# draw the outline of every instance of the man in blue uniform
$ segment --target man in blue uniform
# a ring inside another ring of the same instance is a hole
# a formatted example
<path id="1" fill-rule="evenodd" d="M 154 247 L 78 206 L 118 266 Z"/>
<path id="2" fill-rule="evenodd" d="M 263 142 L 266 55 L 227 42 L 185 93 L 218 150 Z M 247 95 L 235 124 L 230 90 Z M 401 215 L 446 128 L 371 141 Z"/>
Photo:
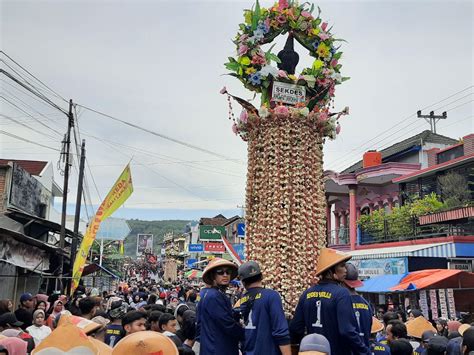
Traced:
<path id="1" fill-rule="evenodd" d="M 242 351 L 244 355 L 291 355 L 290 339 L 287 320 L 285 318 L 281 300 L 279 293 L 273 290 L 264 288 L 262 284 L 262 273 L 258 264 L 254 261 L 248 261 L 240 266 L 238 271 L 239 277 L 247 291 L 240 300 L 240 305 L 241 313 L 244 319 L 245 329 L 245 340 Z"/>
<path id="2" fill-rule="evenodd" d="M 350 263 L 346 263 L 346 268 L 347 272 L 346 276 L 344 280 L 344 284 L 348 289 L 351 296 L 354 313 L 356 317 L 358 328 L 359 334 L 366 345 L 369 346 L 370 331 L 372 324 L 372 310 L 369 304 L 362 296 L 357 293 L 355 289 L 359 287 L 363 286 L 363 282 L 358 279 L 358 270 L 354 265 Z"/>
<path id="3" fill-rule="evenodd" d="M 352 256 L 339 251 L 327 248 L 322 248 L 315 275 L 323 278 L 318 284 L 307 289 L 302 295 L 297 306 L 294 317 L 290 325 L 290 332 L 294 341 L 300 341 L 306 330 L 308 334 L 316 333 L 324 335 L 330 343 L 332 355 L 345 355 L 352 354 L 366 355 L 370 354 L 368 346 L 364 343 L 359 335 L 357 321 L 353 310 L 351 297 L 348 290 L 340 285 L 346 275 L 345 263 Z"/>
<path id="4" fill-rule="evenodd" d="M 203 281 L 212 287 L 201 290 L 201 298 L 197 308 L 197 334 L 199 334 L 200 350 L 200 355 L 239 355 L 238 343 L 244 339 L 244 330 L 234 318 L 230 301 L 225 292 L 231 280 L 237 276 L 237 266 L 231 262 L 220 258 L 214 258 L 208 265 L 202 274 Z"/>
<path id="5" fill-rule="evenodd" d="M 384 330 L 384 326 L 382 322 L 376 318 L 374 317 L 373 316 L 372 322 L 370 340 L 369 339 L 370 346 L 370 350 L 372 354 L 373 355 L 389 355 L 391 354 L 389 346 L 376 341 L 376 334 Z"/>

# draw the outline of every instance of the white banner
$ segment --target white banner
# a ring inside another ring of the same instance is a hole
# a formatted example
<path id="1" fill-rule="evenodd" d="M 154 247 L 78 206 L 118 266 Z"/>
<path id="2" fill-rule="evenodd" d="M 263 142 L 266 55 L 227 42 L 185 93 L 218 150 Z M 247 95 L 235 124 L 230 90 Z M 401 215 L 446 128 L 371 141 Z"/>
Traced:
<path id="1" fill-rule="evenodd" d="M 457 318 L 456 315 L 455 305 L 454 294 L 453 289 L 447 289 L 447 301 L 449 310 L 450 318 L 450 319 L 454 319 L 453 320 Z"/>
<path id="2" fill-rule="evenodd" d="M 425 290 L 421 290 L 420 293 L 420 299 L 419 301 L 420 307 L 424 317 L 427 319 L 429 318 L 428 310 L 427 295 L 426 291 Z"/>
<path id="3" fill-rule="evenodd" d="M 448 319 L 448 308 L 446 300 L 446 290 L 442 289 L 440 289 L 439 291 L 438 289 L 439 300 L 439 304 L 441 312 L 441 317 L 444 318 Z"/>
<path id="4" fill-rule="evenodd" d="M 437 319 L 438 317 L 438 310 L 437 295 L 436 290 L 429 290 L 430 296 L 430 305 L 432 313 L 432 319 Z"/>

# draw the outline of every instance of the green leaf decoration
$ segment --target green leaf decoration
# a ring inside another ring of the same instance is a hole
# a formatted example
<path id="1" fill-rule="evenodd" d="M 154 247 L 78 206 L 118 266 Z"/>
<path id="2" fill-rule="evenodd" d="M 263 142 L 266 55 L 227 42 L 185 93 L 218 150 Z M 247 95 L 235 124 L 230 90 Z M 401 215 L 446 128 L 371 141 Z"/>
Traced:
<path id="1" fill-rule="evenodd" d="M 343 82 L 348 80 L 351 78 L 349 77 L 342 77 L 341 81 Z"/>
<path id="2" fill-rule="evenodd" d="M 229 70 L 238 72 L 237 71 L 241 68 L 240 64 L 234 61 L 235 62 L 231 62 L 225 63 L 225 67 Z"/>
<path id="3" fill-rule="evenodd" d="M 336 53 L 333 57 L 333 58 L 338 60 L 339 59 L 340 59 L 343 53 L 344 52 L 340 52 Z"/>
<path id="4" fill-rule="evenodd" d="M 256 30 L 257 28 L 258 23 L 260 19 L 261 14 L 259 2 L 258 0 L 256 2 L 255 9 L 253 13 L 252 20 L 252 30 Z"/>
<path id="5" fill-rule="evenodd" d="M 268 59 L 277 63 L 281 63 L 281 62 L 280 58 L 276 55 L 272 53 L 267 53 L 266 55 L 266 59 L 268 54 Z"/>

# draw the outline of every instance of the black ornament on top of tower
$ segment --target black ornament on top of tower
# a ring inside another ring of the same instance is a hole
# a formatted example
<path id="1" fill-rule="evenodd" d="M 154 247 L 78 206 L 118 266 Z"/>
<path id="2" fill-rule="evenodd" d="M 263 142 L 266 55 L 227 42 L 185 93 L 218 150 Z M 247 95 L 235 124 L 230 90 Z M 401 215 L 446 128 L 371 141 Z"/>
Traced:
<path id="1" fill-rule="evenodd" d="M 299 57 L 298 53 L 294 51 L 294 38 L 290 32 L 289 34 L 283 50 L 280 51 L 277 56 L 281 61 L 281 63 L 276 64 L 280 70 L 285 70 L 289 74 L 295 74 L 295 70 L 297 65 L 299 61 Z"/>

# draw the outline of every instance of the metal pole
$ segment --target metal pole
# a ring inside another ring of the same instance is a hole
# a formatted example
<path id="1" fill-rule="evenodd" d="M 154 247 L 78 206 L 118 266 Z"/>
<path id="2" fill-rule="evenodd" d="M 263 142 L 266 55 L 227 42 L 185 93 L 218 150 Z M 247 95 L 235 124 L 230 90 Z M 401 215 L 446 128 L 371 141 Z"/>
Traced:
<path id="1" fill-rule="evenodd" d="M 81 154 L 79 170 L 79 177 L 77 193 L 76 198 L 76 205 L 75 214 L 74 227 L 73 231 L 74 233 L 71 246 L 70 265 L 70 275 L 72 276 L 74 262 L 75 260 L 78 243 L 79 227 L 80 219 L 81 205 L 83 189 L 83 182 L 85 163 L 85 153 L 86 155 L 85 146 L 85 140 L 82 140 L 81 149 Z M 71 283 L 68 283 L 68 294 L 70 293 Z"/>
<path id="2" fill-rule="evenodd" d="M 71 129 L 74 124 L 74 119 L 72 110 L 73 108 L 72 98 L 69 102 L 68 127 L 65 143 L 66 162 L 64 176 L 63 192 L 62 207 L 61 224 L 60 237 L 60 248 L 62 252 L 65 247 L 65 235 L 66 225 L 67 205 L 68 183 L 69 176 L 70 156 L 70 143 Z M 60 286 L 61 292 L 64 286 L 62 282 L 64 266 L 64 257 L 62 253 L 60 255 L 60 266 L 59 270 L 60 272 L 59 276 Z"/>
<path id="3" fill-rule="evenodd" d="M 104 239 L 101 239 L 100 250 L 99 262 L 99 266 L 102 266 L 103 248 L 104 248 L 103 242 L 104 244 Z"/>

